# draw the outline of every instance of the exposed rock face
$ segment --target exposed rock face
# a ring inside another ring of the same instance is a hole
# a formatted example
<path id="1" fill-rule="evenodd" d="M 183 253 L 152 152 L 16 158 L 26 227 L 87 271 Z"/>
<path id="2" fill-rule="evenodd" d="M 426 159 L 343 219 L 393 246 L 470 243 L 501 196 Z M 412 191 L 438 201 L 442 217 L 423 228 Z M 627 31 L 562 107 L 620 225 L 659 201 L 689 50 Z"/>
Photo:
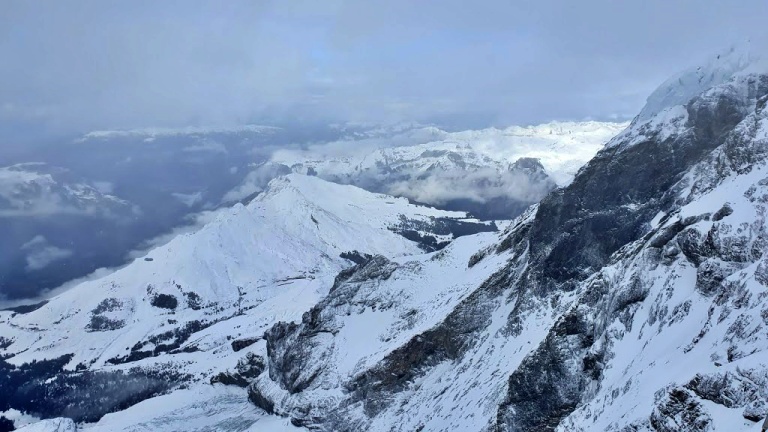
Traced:
<path id="1" fill-rule="evenodd" d="M 269 188 L 246 206 L 241 204 L 214 212 L 216 216 L 197 232 L 179 236 L 150 252 L 148 256 L 105 276 L 89 280 L 38 305 L 0 311 L 0 416 L 11 408 L 39 418 L 70 417 L 79 422 L 112 422 L 112 412 L 126 410 L 148 398 L 178 397 L 167 393 L 187 392 L 212 395 L 228 405 L 239 391 L 245 404 L 246 391 L 234 387 L 246 387 L 266 369 L 267 344 L 262 335 L 279 321 L 294 322 L 329 293 L 335 277 L 356 259 L 369 266 L 341 274 L 353 281 L 379 280 L 399 264 L 387 259 L 423 253 L 422 245 L 395 232 L 404 226 L 442 246 L 479 231 L 497 230 L 496 225 L 468 219 L 466 213 L 448 212 L 411 204 L 405 199 L 371 193 L 355 187 L 335 184 L 316 178 L 292 174 L 272 181 Z M 301 376 L 294 382 L 286 372 L 287 387 L 313 384 Z M 289 368 L 292 350 L 287 348 L 285 364 Z M 388 306 L 370 302 L 382 311 Z M 299 334 L 298 340 L 314 338 Z"/>
<path id="2" fill-rule="evenodd" d="M 250 382 L 265 370 L 265 362 L 263 357 L 249 352 L 246 356 L 238 361 L 235 371 L 231 371 L 221 372 L 210 379 L 211 384 L 220 383 L 226 385 L 232 385 L 240 387 L 247 387 Z"/>
<path id="3" fill-rule="evenodd" d="M 683 430 L 693 432 L 702 432 L 714 430 L 712 419 L 691 392 L 678 388 L 673 388 L 660 397 L 655 408 L 651 415 L 650 424 L 655 431 L 662 432 L 674 432 Z"/>
<path id="4" fill-rule="evenodd" d="M 675 192 L 671 189 L 689 169 L 706 157 L 717 147 L 740 139 L 734 133 L 734 128 L 750 114 L 750 107 L 768 93 L 768 77 L 760 75 L 741 84 L 747 88 L 730 83 L 696 97 L 685 106 L 686 125 L 672 132 L 664 129 L 639 135 L 629 133 L 620 135 L 584 167 L 571 185 L 547 196 L 540 204 L 530 241 L 534 263 L 540 268 L 543 277 L 557 283 L 583 278 L 606 263 L 610 256 L 621 247 L 645 234 L 647 230 L 643 228 L 658 212 L 668 212 L 674 204 Z"/>
<path id="5" fill-rule="evenodd" d="M 504 262 L 435 322 L 414 314 L 409 331 L 393 334 L 389 349 L 362 354 L 347 342 L 353 335 L 351 314 L 375 319 L 407 302 L 385 294 L 404 279 L 412 278 L 411 291 L 425 288 L 416 282 L 430 274 L 431 261 L 409 266 L 376 258 L 339 275 L 329 297 L 305 314 L 300 324 L 279 324 L 267 332 L 269 373 L 256 380 L 249 389 L 257 404 L 300 424 L 323 430 L 489 430 L 500 431 L 603 430 L 716 431 L 725 421 L 714 403 L 739 421 L 758 421 L 768 401 L 763 384 L 768 366 L 757 359 L 765 350 L 768 324 L 765 218 L 768 200 L 768 111 L 768 75 L 741 75 L 649 120 L 639 118 L 583 168 L 570 186 L 552 193 L 502 234 L 498 245 L 485 247 L 464 261 L 468 273 L 497 260 Z M 355 368 L 339 369 L 340 356 L 354 356 Z M 435 255 L 434 260 L 452 260 L 460 254 L 450 249 Z"/>
<path id="6" fill-rule="evenodd" d="M 498 232 L 457 233 L 476 229 L 434 210 L 297 175 L 273 181 L 274 195 L 262 195 L 247 208 L 240 206 L 196 234 L 177 238 L 182 246 L 156 249 L 154 262 L 139 260 L 130 268 L 149 269 L 146 273 L 124 271 L 85 292 L 71 291 L 28 313 L 0 311 L 0 349 L 9 356 L 0 361 L 0 411 L 19 407 L 42 417 L 66 416 L 89 422 L 158 394 L 192 384 L 227 398 L 247 398 L 264 413 L 282 416 L 281 423 L 323 431 L 616 431 L 629 432 L 754 430 L 768 410 L 768 136 L 768 75 L 742 74 L 692 95 L 684 104 L 643 115 L 611 143 L 565 188 L 554 192 Z M 159 273 L 163 263 L 190 250 L 195 254 L 177 262 L 177 274 Z M 537 171 L 536 161 L 522 160 L 517 169 Z M 462 161 L 448 153 L 431 155 L 457 163 Z M 343 192 L 357 198 L 342 202 L 332 199 Z M 43 346 L 40 335 L 57 335 Z M 101 288 L 105 297 L 91 296 Z"/>
<path id="7" fill-rule="evenodd" d="M 627 146 L 631 136 L 620 137 L 585 168 L 570 187 L 542 201 L 530 242 L 535 268 L 541 268 L 540 280 L 548 293 L 554 288 L 576 289 L 581 298 L 573 305 L 574 322 L 585 323 L 564 334 L 556 324 L 543 344 L 510 376 L 508 396 L 499 411 L 498 427 L 504 430 L 553 430 L 578 407 L 586 413 L 593 394 L 604 385 L 603 372 L 621 352 L 617 346 L 626 334 L 639 332 L 634 326 L 660 325 L 658 333 L 663 335 L 663 328 L 684 322 L 696 307 L 690 299 L 677 304 L 673 299 L 688 284 L 685 273 L 695 272 L 693 290 L 699 293 L 698 303 L 711 303 L 709 315 L 720 309 L 727 314 L 729 301 L 737 301 L 740 308 L 749 307 L 749 292 L 743 287 L 749 276 L 740 274 L 741 283 L 728 280 L 765 253 L 763 217 L 753 220 L 751 230 L 735 229 L 727 218 L 735 212 L 722 211 L 715 222 L 708 213 L 689 216 L 672 216 L 680 221 L 661 221 L 654 227 L 649 224 L 654 215 L 673 215 L 686 212 L 686 204 L 705 200 L 704 196 L 733 173 L 706 169 L 730 158 L 733 142 L 741 142 L 742 154 L 745 146 L 760 148 L 764 145 L 744 134 L 743 126 L 765 116 L 760 107 L 768 92 L 768 76 L 752 76 L 708 91 L 685 105 L 688 119 L 680 132 L 666 133 L 666 140 L 658 136 Z M 712 420 L 700 401 L 704 396 L 688 389 L 673 389 L 658 397 L 649 424 L 656 430 L 714 430 Z M 745 314 L 730 326 L 709 322 L 682 352 L 689 352 L 717 324 L 729 329 L 726 339 L 753 338 L 755 326 Z M 598 194 L 591 185 L 621 185 L 612 193 Z M 725 356 L 729 362 L 745 354 L 733 345 Z M 655 285 L 662 289 L 656 298 L 648 297 Z M 667 274 L 651 276 L 661 263 Z M 560 229 L 542 228 L 558 221 L 564 225 Z M 649 312 L 644 324 L 638 313 L 642 308 Z M 520 394 L 520 387 L 535 389 L 533 394 Z M 605 286 L 597 280 L 617 280 Z M 746 166 L 732 160 L 729 165 Z M 589 292 L 599 286 L 600 293 Z M 664 248 L 662 257 L 655 251 Z M 644 159 L 654 161 L 643 166 Z M 764 206 L 755 209 L 762 214 Z"/>
<path id="8" fill-rule="evenodd" d="M 231 346 L 233 351 L 237 352 L 255 343 L 261 339 L 260 337 L 254 337 L 250 338 L 245 338 L 239 339 L 232 341 Z"/>
<path id="9" fill-rule="evenodd" d="M 324 365 L 324 360 L 328 355 L 326 342 L 338 328 L 336 321 L 336 307 L 345 305 L 354 298 L 361 286 L 367 282 L 385 280 L 395 271 L 397 265 L 382 256 L 375 256 L 368 262 L 351 268 L 341 273 L 337 278 L 328 297 L 303 315 L 301 324 L 287 323 L 279 323 L 265 333 L 268 354 L 270 359 L 269 368 L 270 378 L 277 382 L 290 393 L 298 393 L 309 387 L 324 371 L 320 366 Z M 360 308 L 373 307 L 387 307 L 376 303 L 364 301 L 353 305 Z"/>

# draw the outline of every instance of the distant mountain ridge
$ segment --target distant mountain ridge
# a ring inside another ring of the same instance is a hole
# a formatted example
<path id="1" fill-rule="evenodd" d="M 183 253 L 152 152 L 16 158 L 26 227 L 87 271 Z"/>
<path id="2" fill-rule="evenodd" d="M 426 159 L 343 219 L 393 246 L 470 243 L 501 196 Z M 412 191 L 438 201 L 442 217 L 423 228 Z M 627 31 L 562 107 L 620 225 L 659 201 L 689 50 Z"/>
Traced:
<path id="1" fill-rule="evenodd" d="M 597 143 L 621 125 L 565 122 L 528 127 L 449 133 L 432 126 L 405 124 L 386 126 L 345 124 L 307 130 L 253 125 L 225 127 L 153 128 L 130 130 L 96 131 L 27 155 L 38 163 L 25 162 L 0 168 L 0 214 L 7 223 L 0 230 L 7 240 L 0 246 L 0 300 L 22 301 L 103 268 L 124 265 L 134 249 L 145 249 L 179 230 L 193 229 L 206 212 L 239 202 L 247 203 L 265 189 L 271 179 L 292 172 L 312 174 L 312 164 L 294 166 L 264 162 L 289 154 L 304 154 L 299 148 L 335 149 L 340 156 L 328 160 L 321 178 L 406 198 L 448 210 L 467 211 L 485 219 L 510 219 L 555 187 L 548 166 L 565 167 L 572 173 L 601 145 Z M 32 173 L 42 171 L 34 188 L 31 183 L 11 196 L 5 181 L 19 180 L 22 172 Z M 355 172 L 350 162 L 360 156 L 372 164 L 363 172 Z M 34 250 L 24 250 L 22 246 L 42 236 L 49 244 Z M 49 218 L 25 217 L 37 204 L 36 214 L 50 213 Z M 516 161 L 528 157 L 542 161 L 543 165 Z M 41 186 L 44 179 L 50 179 L 47 187 Z M 583 155 L 574 159 L 572 155 L 578 151 Z M 28 258 L 36 263 L 27 267 Z M 19 204 L 27 210 L 20 214 Z"/>
<path id="2" fill-rule="evenodd" d="M 115 273 L 78 286 L 32 309 L 0 312 L 0 412 L 18 418 L 18 410 L 37 416 L 76 418 L 84 430 L 340 431 L 477 431 L 758 432 L 768 410 L 768 69 L 751 64 L 699 88 L 685 99 L 666 99 L 615 136 L 565 185 L 552 191 L 498 231 L 463 214 L 414 205 L 407 200 L 322 180 L 322 169 L 343 174 L 372 171 L 390 180 L 407 171 L 409 183 L 433 177 L 432 170 L 470 172 L 478 165 L 492 173 L 547 168 L 540 158 L 520 158 L 497 165 L 472 146 L 417 147 L 412 143 L 391 149 L 363 148 L 360 159 L 337 157 L 315 167 L 285 165 L 249 203 L 221 209 L 215 219 L 197 232 L 178 237 Z M 72 423 L 61 419 L 37 423 L 41 427 Z M 311 175 L 283 172 L 301 168 Z M 712 76 L 705 65 L 697 73 Z"/>
<path id="3" fill-rule="evenodd" d="M 378 148 L 373 150 L 335 156 L 331 154 L 335 149 L 334 145 L 317 146 L 309 150 L 278 150 L 270 162 L 307 175 L 317 175 L 328 180 L 344 184 L 354 184 L 369 190 L 400 196 L 445 209 L 469 211 L 476 216 L 485 219 L 507 219 L 518 216 L 529 206 L 557 187 L 568 184 L 580 167 L 588 160 L 612 137 L 625 127 L 626 123 L 574 122 L 554 122 L 540 125 L 448 133 L 434 128 L 426 128 L 410 134 L 426 137 L 427 142 Z"/>

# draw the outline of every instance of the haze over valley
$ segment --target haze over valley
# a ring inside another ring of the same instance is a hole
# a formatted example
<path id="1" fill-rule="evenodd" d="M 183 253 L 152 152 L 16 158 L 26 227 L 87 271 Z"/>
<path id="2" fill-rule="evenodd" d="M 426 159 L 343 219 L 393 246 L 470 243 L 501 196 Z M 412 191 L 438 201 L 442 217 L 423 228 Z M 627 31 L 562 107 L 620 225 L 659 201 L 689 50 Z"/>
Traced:
<path id="1" fill-rule="evenodd" d="M 299 432 L 304 431 L 468 431 L 765 432 L 768 428 L 768 43 L 766 2 L 535 2 L 244 2 L 9 1 L 0 10 L 0 219 L 0 432 L 161 431 Z"/>

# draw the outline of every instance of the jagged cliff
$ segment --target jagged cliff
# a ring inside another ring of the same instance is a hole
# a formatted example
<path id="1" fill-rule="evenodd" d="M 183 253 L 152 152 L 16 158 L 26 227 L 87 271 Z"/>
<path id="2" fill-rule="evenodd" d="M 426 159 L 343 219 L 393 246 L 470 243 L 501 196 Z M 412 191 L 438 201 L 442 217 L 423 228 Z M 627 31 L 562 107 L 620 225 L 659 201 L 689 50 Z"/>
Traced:
<path id="1" fill-rule="evenodd" d="M 324 430 L 482 430 L 507 431 L 586 430 L 666 431 L 751 430 L 766 413 L 768 366 L 764 357 L 768 320 L 765 216 L 768 197 L 768 110 L 768 75 L 746 71 L 694 95 L 682 105 L 667 106 L 647 118 L 640 116 L 579 172 L 571 185 L 552 193 L 513 224 L 496 243 L 464 262 L 466 253 L 455 245 L 429 260 L 394 263 L 377 257 L 338 277 L 328 297 L 304 315 L 301 324 L 279 324 L 266 333 L 269 369 L 249 389 L 252 401 L 266 410 L 292 418 L 294 423 Z M 430 290 L 430 299 L 415 307 L 406 300 L 412 293 Z M 460 262 L 456 275 L 438 269 L 446 262 Z M 459 291 L 460 299 L 449 305 L 435 299 Z M 460 283 L 462 277 L 478 280 L 473 286 Z M 369 325 L 364 339 L 359 334 L 362 325 Z M 387 347 L 374 348 L 384 339 Z"/>
<path id="2" fill-rule="evenodd" d="M 737 56 L 735 63 L 720 61 L 676 78 L 683 89 L 668 81 L 627 129 L 609 142 L 564 188 L 556 189 L 500 231 L 457 236 L 454 231 L 485 231 L 493 228 L 448 213 L 295 174 L 272 181 L 270 191 L 248 205 L 230 209 L 198 233 L 175 240 L 106 279 L 79 287 L 30 312 L 1 311 L 3 370 L 35 396 L 50 383 L 64 397 L 44 415 L 78 415 L 95 430 L 129 430 L 138 423 L 163 431 L 187 427 L 244 430 L 262 425 L 264 430 L 381 431 L 756 431 L 768 411 L 768 290 L 768 109 L 768 70 Z M 88 417 L 79 411 L 87 397 L 67 391 L 67 384 L 86 376 L 85 390 L 98 388 L 102 379 L 142 390 L 111 408 L 116 413 Z M 87 287 L 103 287 L 109 295 L 93 296 Z M 7 404 L 31 403 L 23 395 Z M 136 404 L 138 396 L 153 398 Z"/>

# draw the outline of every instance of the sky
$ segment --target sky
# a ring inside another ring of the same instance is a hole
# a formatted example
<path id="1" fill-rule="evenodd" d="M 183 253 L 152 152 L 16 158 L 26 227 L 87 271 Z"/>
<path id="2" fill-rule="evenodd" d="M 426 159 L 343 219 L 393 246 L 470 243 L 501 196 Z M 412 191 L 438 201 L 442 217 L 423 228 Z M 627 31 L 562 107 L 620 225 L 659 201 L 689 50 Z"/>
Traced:
<path id="1" fill-rule="evenodd" d="M 436 124 L 450 130 L 538 123 L 554 120 L 625 120 L 636 115 L 649 93 L 670 75 L 747 38 L 765 37 L 768 6 L 766 0 L 670 0 L 626 1 L 592 0 L 429 0 L 223 1 L 1 0 L 0 9 L 0 135 L 15 136 L 37 133 L 70 133 L 104 129 L 316 122 L 325 123 L 348 122 L 385 123 L 408 121 Z"/>

